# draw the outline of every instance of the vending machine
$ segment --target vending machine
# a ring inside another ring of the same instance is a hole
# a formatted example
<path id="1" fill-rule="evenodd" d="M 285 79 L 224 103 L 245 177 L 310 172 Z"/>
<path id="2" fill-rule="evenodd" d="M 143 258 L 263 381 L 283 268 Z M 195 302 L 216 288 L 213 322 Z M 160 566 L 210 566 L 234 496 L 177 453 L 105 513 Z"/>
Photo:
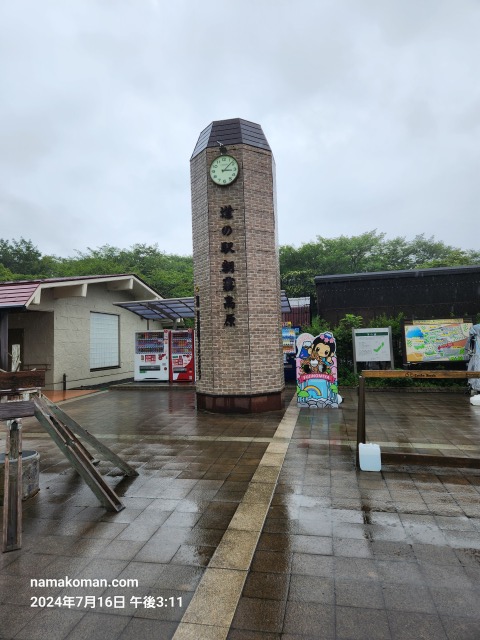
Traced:
<path id="1" fill-rule="evenodd" d="M 296 378 L 296 366 L 295 362 L 296 346 L 296 339 L 300 331 L 299 327 L 292 327 L 291 322 L 287 322 L 282 325 L 282 341 L 283 351 L 284 373 L 284 377 L 285 381 L 294 381 Z"/>
<path id="2" fill-rule="evenodd" d="M 184 329 L 182 330 L 174 330 L 170 331 L 170 382 L 181 382 L 179 381 L 192 382 L 195 380 L 195 358 L 194 333 L 194 329 Z"/>
<path id="3" fill-rule="evenodd" d="M 134 381 L 169 381 L 169 330 L 158 330 L 156 331 L 135 332 L 135 344 Z"/>

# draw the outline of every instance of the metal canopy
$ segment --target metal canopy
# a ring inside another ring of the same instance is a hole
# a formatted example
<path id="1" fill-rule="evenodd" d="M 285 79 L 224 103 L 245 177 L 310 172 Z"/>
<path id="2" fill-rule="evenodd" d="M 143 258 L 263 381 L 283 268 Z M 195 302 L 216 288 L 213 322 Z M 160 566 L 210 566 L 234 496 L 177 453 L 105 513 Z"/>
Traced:
<path id="1" fill-rule="evenodd" d="M 186 298 L 176 298 L 156 300 L 137 301 L 117 303 L 114 304 L 130 311 L 146 319 L 153 320 L 167 320 L 174 321 L 180 319 L 195 317 L 195 306 L 194 297 L 188 297 Z M 281 309 L 282 313 L 287 313 L 291 311 L 289 301 L 284 291 L 281 291 Z"/>

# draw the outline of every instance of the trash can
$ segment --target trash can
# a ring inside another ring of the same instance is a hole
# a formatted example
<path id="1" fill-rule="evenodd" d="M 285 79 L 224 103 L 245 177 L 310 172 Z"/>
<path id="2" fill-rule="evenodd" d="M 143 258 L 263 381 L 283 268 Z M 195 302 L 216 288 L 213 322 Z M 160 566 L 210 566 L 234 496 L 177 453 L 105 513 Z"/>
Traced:
<path id="1" fill-rule="evenodd" d="M 22 452 L 22 500 L 25 500 L 35 495 L 39 490 L 39 462 L 40 456 L 38 452 L 33 450 L 27 450 Z M 0 453 L 0 505 L 3 505 L 4 487 L 5 453 Z"/>

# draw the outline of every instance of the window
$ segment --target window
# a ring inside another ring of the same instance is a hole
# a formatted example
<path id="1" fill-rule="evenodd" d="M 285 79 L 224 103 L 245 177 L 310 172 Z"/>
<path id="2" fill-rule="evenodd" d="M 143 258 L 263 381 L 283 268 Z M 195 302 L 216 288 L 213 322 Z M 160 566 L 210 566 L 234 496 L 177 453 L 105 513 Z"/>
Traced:
<path id="1" fill-rule="evenodd" d="M 119 339 L 119 315 L 91 312 L 90 317 L 90 370 L 98 369 L 115 368 L 120 366 Z"/>

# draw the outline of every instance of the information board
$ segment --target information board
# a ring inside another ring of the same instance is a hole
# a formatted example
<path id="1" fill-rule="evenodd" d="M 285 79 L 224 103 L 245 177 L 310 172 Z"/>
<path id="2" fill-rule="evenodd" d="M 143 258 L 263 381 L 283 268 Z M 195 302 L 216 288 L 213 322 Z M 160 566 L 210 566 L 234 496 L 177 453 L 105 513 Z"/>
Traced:
<path id="1" fill-rule="evenodd" d="M 417 363 L 441 361 L 467 361 L 466 345 L 469 335 L 469 331 L 472 326 L 472 322 L 466 322 L 462 319 L 436 319 L 432 320 L 416 320 L 404 326 L 406 362 L 411 363 Z"/>
<path id="2" fill-rule="evenodd" d="M 391 337 L 391 330 L 388 326 L 387 328 L 375 328 L 353 329 L 354 353 L 356 362 L 383 362 L 392 360 Z"/>

